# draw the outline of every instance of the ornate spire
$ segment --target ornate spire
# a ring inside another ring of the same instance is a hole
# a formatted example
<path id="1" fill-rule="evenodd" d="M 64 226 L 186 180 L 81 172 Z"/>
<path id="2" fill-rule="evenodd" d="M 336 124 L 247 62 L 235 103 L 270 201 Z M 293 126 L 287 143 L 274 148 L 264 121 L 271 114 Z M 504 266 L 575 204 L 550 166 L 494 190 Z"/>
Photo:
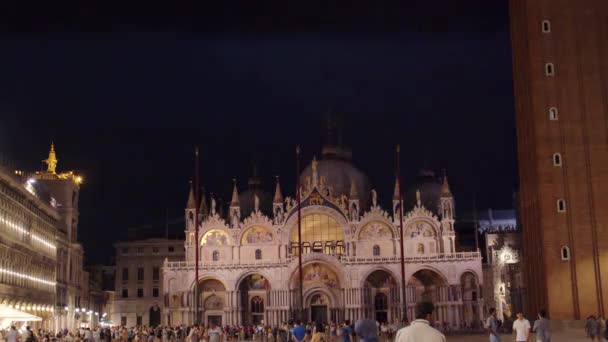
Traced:
<path id="1" fill-rule="evenodd" d="M 279 176 L 276 176 L 276 185 L 274 197 L 273 199 L 273 203 L 278 204 L 282 204 L 283 202 L 283 197 L 281 191 L 280 185 Z"/>
<path id="2" fill-rule="evenodd" d="M 208 216 L 208 209 L 206 201 L 205 192 L 203 187 L 202 192 L 202 193 L 200 201 L 201 201 L 199 211 L 199 216 L 203 217 L 203 218 Z"/>
<path id="3" fill-rule="evenodd" d="M 421 199 L 421 193 L 419 189 L 417 189 L 416 192 L 416 202 L 418 207 L 421 207 L 422 204 Z"/>
<path id="4" fill-rule="evenodd" d="M 236 178 L 233 178 L 233 190 L 232 197 L 230 205 L 231 207 L 235 207 L 239 206 L 239 196 L 237 187 L 237 183 Z"/>
<path id="5" fill-rule="evenodd" d="M 211 203 L 210 207 L 210 211 L 211 215 L 215 215 L 217 213 L 216 206 L 216 201 L 212 192 L 210 195 L 210 203 Z"/>
<path id="6" fill-rule="evenodd" d="M 448 179 L 447 175 L 444 169 L 444 174 L 443 181 L 441 189 L 441 196 L 444 197 L 452 197 L 448 181 Z"/>
<path id="7" fill-rule="evenodd" d="M 395 182 L 394 191 L 393 200 L 399 201 L 400 193 L 400 186 L 399 179 L 400 178 L 396 177 Z"/>
<path id="8" fill-rule="evenodd" d="M 195 209 L 196 207 L 192 183 L 190 180 L 190 187 L 187 204 L 187 209 Z"/>
<path id="9" fill-rule="evenodd" d="M 56 168 L 58 161 L 56 157 L 56 155 L 54 147 L 54 143 L 52 141 L 50 148 L 49 154 L 47 159 L 43 160 L 43 162 L 47 164 L 47 172 L 49 172 L 55 174 L 56 172 Z"/>
<path id="10" fill-rule="evenodd" d="M 353 179 L 351 179 L 350 194 L 349 199 L 357 199 L 359 198 L 357 188 L 355 183 Z"/>

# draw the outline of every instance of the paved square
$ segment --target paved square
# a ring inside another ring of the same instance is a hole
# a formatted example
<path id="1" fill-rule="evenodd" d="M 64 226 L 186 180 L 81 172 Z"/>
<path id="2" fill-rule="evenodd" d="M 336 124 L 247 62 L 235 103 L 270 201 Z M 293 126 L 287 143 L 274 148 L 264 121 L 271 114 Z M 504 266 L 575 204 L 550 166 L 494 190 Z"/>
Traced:
<path id="1" fill-rule="evenodd" d="M 554 334 L 552 337 L 552 342 L 575 342 L 590 341 L 585 336 L 584 331 L 578 332 L 565 332 Z M 452 335 L 447 337 L 447 342 L 484 342 L 489 341 L 488 336 L 484 335 Z M 513 341 L 512 335 L 505 334 L 501 336 L 501 342 L 509 342 Z M 534 334 L 529 342 L 535 342 L 536 340 Z"/>

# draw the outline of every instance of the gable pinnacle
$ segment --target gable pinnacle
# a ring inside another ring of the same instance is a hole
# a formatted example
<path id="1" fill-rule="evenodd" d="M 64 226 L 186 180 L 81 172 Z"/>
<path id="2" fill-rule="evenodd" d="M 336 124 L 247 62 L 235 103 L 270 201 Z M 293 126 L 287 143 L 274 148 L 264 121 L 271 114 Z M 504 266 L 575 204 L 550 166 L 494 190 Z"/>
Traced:
<path id="1" fill-rule="evenodd" d="M 445 197 L 450 197 L 452 196 L 449 185 L 447 175 L 444 169 L 444 174 L 443 181 L 441 189 L 441 195 Z"/>
<path id="2" fill-rule="evenodd" d="M 282 204 L 283 202 L 283 197 L 281 191 L 280 185 L 279 176 L 276 176 L 276 185 L 274 197 L 273 199 L 273 203 L 278 204 Z"/>
<path id="3" fill-rule="evenodd" d="M 397 176 L 395 182 L 394 191 L 393 200 L 397 200 L 397 202 L 400 198 L 400 186 L 399 179 Z"/>
<path id="4" fill-rule="evenodd" d="M 239 196 L 237 187 L 237 183 L 236 178 L 233 178 L 233 190 L 232 197 L 231 201 L 230 206 L 233 207 L 239 206 Z"/>
<path id="5" fill-rule="evenodd" d="M 192 183 L 192 181 L 190 181 L 190 187 L 187 204 L 187 209 L 195 209 L 196 206 L 195 201 L 193 188 Z"/>

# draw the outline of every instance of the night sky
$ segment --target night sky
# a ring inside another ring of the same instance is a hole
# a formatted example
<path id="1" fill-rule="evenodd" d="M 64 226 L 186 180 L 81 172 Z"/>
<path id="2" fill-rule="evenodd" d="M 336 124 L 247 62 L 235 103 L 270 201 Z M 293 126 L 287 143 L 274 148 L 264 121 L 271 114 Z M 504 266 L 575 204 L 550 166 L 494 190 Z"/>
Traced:
<path id="1" fill-rule="evenodd" d="M 459 213 L 470 211 L 475 193 L 478 208 L 512 208 L 512 192 L 518 187 L 507 1 L 455 1 L 389 1 L 374 5 L 354 1 L 341 3 L 227 1 L 209 5 L 183 5 L 175 8 L 121 7 L 109 3 L 70 8 L 14 8 L 14 15 L 4 17 L 0 26 L 0 154 L 17 169 L 40 170 L 51 141 L 55 142 L 61 170 L 76 170 L 86 178 L 81 190 L 79 235 L 89 263 L 110 261 L 114 251 L 110 243 L 123 237 L 130 226 L 163 226 L 167 209 L 171 220 L 182 216 L 193 171 L 193 149 L 198 144 L 201 150 L 201 180 L 207 190 L 229 200 L 233 176 L 243 191 L 255 163 L 268 191 L 274 190 L 274 175 L 280 175 L 285 196 L 293 193 L 295 180 L 294 145 L 301 143 L 306 164 L 320 149 L 323 139 L 321 122 L 330 110 L 345 117 L 345 133 L 353 151 L 355 164 L 368 174 L 383 204 L 390 202 L 394 177 L 393 151 L 396 143 L 401 145 L 404 189 L 423 166 L 447 170 Z M 183 225 L 171 225 L 171 231 L 182 231 Z"/>

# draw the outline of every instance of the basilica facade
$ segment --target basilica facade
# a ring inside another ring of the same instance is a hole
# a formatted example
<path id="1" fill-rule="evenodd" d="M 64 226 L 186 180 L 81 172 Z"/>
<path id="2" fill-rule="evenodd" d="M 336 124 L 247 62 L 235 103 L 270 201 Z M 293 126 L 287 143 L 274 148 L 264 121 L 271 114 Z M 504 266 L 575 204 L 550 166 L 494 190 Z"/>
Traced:
<path id="1" fill-rule="evenodd" d="M 163 324 L 186 324 L 215 321 L 221 324 L 278 324 L 298 316 L 301 306 L 306 320 L 340 322 L 346 319 L 371 318 L 392 323 L 402 318 L 403 304 L 401 293 L 401 243 L 404 251 L 405 268 L 406 304 L 409 319 L 413 319 L 415 303 L 424 300 L 434 302 L 436 320 L 455 329 L 476 324 L 483 314 L 482 283 L 482 260 L 480 252 L 458 252 L 455 230 L 454 200 L 446 177 L 439 179 L 432 177 L 399 200 L 400 188 L 396 180 L 391 208 L 384 208 L 379 205 L 377 192 L 370 187 L 366 177 L 346 158 L 334 158 L 324 150 L 324 157 L 311 163 L 301 175 L 302 190 L 300 209 L 295 198 L 284 197 L 278 179 L 274 195 L 266 201 L 262 193 L 248 191 L 240 195 L 235 182 L 230 206 L 224 216 L 217 206 L 214 198 L 200 200 L 199 219 L 195 218 L 196 201 L 191 188 L 185 212 L 186 232 L 184 261 L 164 261 L 162 283 L 164 301 L 161 305 Z M 197 248 L 199 257 L 199 279 L 194 278 Z M 400 237 L 400 212 L 403 212 L 403 241 Z M 299 253 L 302 257 L 302 281 L 299 272 Z M 195 226 L 199 223 L 199 239 L 195 235 Z M 298 219 L 301 225 L 301 241 L 298 235 Z M 304 302 L 300 303 L 300 285 Z M 199 312 L 193 312 L 197 300 Z"/>

